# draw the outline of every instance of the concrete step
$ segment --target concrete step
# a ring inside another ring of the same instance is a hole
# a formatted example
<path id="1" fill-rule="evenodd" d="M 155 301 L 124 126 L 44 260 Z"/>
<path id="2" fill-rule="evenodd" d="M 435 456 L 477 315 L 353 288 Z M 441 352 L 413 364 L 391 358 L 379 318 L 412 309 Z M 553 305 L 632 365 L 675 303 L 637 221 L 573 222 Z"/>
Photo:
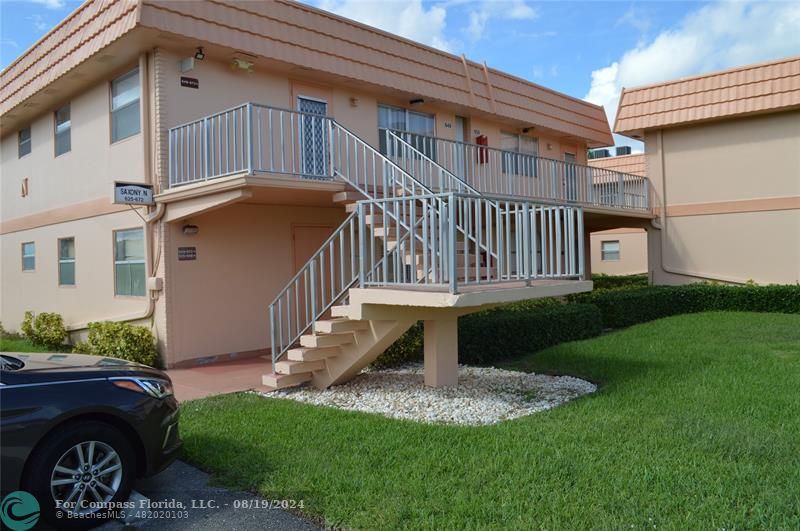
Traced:
<path id="1" fill-rule="evenodd" d="M 269 373 L 262 375 L 262 384 L 276 390 L 296 386 L 309 381 L 312 379 L 312 374 L 309 372 L 290 375 L 275 373 Z"/>
<path id="2" fill-rule="evenodd" d="M 337 305 L 332 307 L 331 308 L 331 317 L 347 317 L 351 308 L 347 305 Z"/>
<path id="3" fill-rule="evenodd" d="M 352 320 L 344 318 L 344 319 L 321 320 L 316 322 L 316 329 L 318 333 L 326 333 L 326 334 L 342 332 L 351 332 L 363 330 L 367 330 L 369 327 L 369 321 L 362 321 Z"/>
<path id="4" fill-rule="evenodd" d="M 291 349 L 287 352 L 287 358 L 292 361 L 313 361 L 322 360 L 339 355 L 341 352 L 341 347 L 313 348 L 300 347 Z"/>
<path id="5" fill-rule="evenodd" d="M 340 333 L 336 333 L 317 335 L 310 334 L 301 336 L 300 341 L 302 347 L 331 347 L 344 345 L 353 343 L 354 339 L 354 336 L 352 332 L 344 332 Z"/>
<path id="6" fill-rule="evenodd" d="M 338 192 L 333 194 L 333 202 L 338 203 L 349 203 L 365 199 L 367 198 L 364 195 L 358 191 L 348 190 L 349 191 Z"/>
<path id="7" fill-rule="evenodd" d="M 285 375 L 290 375 L 313 372 L 317 370 L 321 370 L 325 368 L 325 360 L 307 361 L 280 360 L 275 365 L 275 372 Z"/>

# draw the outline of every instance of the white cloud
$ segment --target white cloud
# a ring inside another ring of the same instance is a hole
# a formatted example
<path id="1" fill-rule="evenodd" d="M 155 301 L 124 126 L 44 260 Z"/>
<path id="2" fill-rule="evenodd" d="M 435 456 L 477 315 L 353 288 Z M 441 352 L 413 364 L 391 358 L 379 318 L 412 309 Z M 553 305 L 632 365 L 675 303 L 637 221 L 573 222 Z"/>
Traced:
<path id="1" fill-rule="evenodd" d="M 420 0 L 322 0 L 318 3 L 321 8 L 343 16 L 434 47 L 446 51 L 452 51 L 456 46 L 444 36 L 447 10 L 444 6 L 437 5 L 426 8 Z"/>
<path id="2" fill-rule="evenodd" d="M 641 43 L 607 66 L 593 71 L 591 86 L 584 99 L 605 106 L 609 121 L 613 124 L 622 87 L 631 87 L 757 62 L 793 55 L 800 53 L 800 4 L 780 2 L 732 2 L 722 1 L 701 8 L 689 14 L 674 28 L 664 31 L 648 42 Z"/>
<path id="3" fill-rule="evenodd" d="M 62 9 L 65 5 L 65 0 L 27 0 L 30 2 L 36 4 L 41 5 L 49 9 L 55 9 L 53 10 Z"/>
<path id="4" fill-rule="evenodd" d="M 41 32 L 50 29 L 51 24 L 45 21 L 44 17 L 38 14 L 32 14 L 26 18 L 31 21 L 36 29 Z"/>
<path id="5" fill-rule="evenodd" d="M 523 0 L 505 0 L 501 1 L 493 0 L 483 0 L 477 9 L 473 9 L 469 11 L 469 23 L 466 29 L 468 36 L 474 40 L 478 40 L 484 36 L 487 23 L 493 18 L 508 20 L 531 20 L 538 17 L 538 12 Z"/>

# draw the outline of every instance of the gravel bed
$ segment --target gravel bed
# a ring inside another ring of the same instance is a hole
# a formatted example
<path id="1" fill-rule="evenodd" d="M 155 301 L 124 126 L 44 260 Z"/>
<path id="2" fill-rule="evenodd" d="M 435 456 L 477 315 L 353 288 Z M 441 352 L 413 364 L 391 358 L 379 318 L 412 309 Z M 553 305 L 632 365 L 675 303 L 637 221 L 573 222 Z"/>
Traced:
<path id="1" fill-rule="evenodd" d="M 311 387 L 292 388 L 263 394 L 265 398 L 285 398 L 312 404 L 380 414 L 390 417 L 424 422 L 466 425 L 486 425 L 521 417 L 555 407 L 577 397 L 594 392 L 597 386 L 585 380 L 568 376 L 552 376 L 499 369 L 459 366 L 459 382 L 456 387 L 432 388 L 424 386 L 423 364 L 411 364 L 399 368 L 365 371 L 349 382 L 321 391 Z"/>

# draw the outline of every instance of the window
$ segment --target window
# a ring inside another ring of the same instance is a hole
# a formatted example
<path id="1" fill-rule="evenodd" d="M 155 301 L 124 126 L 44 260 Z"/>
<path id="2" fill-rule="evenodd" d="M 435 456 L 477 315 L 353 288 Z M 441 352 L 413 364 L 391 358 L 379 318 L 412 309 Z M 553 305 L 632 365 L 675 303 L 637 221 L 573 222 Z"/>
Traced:
<path id="1" fill-rule="evenodd" d="M 502 166 L 502 172 L 517 175 L 536 176 L 536 165 L 535 160 L 532 156 L 538 155 L 538 138 L 505 132 L 501 132 Z"/>
<path id="2" fill-rule="evenodd" d="M 31 131 L 30 127 L 26 127 L 28 128 L 21 129 L 18 134 L 18 159 L 23 157 L 31 152 Z"/>
<path id="3" fill-rule="evenodd" d="M 601 260 L 606 261 L 618 261 L 620 258 L 620 243 L 617 239 L 617 241 L 601 241 Z"/>
<path id="4" fill-rule="evenodd" d="M 115 294 L 127 296 L 145 296 L 145 277 L 144 234 L 142 229 L 115 231 Z"/>
<path id="5" fill-rule="evenodd" d="M 69 103 L 55 112 L 55 157 L 71 151 L 71 128 L 70 107 Z"/>
<path id="6" fill-rule="evenodd" d="M 406 109 L 384 105 L 378 105 L 379 129 L 388 129 L 398 133 L 401 138 L 430 158 L 435 160 L 436 149 L 435 134 L 435 115 L 412 111 Z M 379 130 L 379 146 L 381 153 L 388 154 L 386 133 Z"/>
<path id="7" fill-rule="evenodd" d="M 64 238 L 58 240 L 59 259 L 58 266 L 59 285 L 64 286 L 75 286 L 75 242 L 74 238 Z"/>
<path id="8" fill-rule="evenodd" d="M 35 242 L 25 242 L 21 244 L 22 253 L 22 271 L 31 271 L 35 270 Z"/>
<path id="9" fill-rule="evenodd" d="M 138 68 L 112 81 L 111 87 L 111 143 L 116 142 L 134 135 L 140 133 L 140 113 L 139 106 L 140 96 L 139 75 Z"/>

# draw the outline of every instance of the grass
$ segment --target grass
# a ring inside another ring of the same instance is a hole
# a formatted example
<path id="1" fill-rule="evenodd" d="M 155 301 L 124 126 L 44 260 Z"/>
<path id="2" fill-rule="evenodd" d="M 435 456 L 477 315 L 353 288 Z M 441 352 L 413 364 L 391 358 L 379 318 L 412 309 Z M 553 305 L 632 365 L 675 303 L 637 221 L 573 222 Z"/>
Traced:
<path id="1" fill-rule="evenodd" d="M 0 338 L 0 352 L 29 352 L 33 353 L 44 352 L 71 352 L 73 348 L 69 345 L 64 345 L 60 348 L 54 349 L 49 349 L 46 347 L 34 345 L 30 340 L 24 338 L 11 336 L 13 337 L 4 337 Z"/>
<path id="2" fill-rule="evenodd" d="M 733 313 L 706 313 L 666 318 L 589 340 L 565 344 L 504 364 L 510 368 L 580 376 L 601 384 L 600 391 L 550 411 L 488 427 L 433 426 L 243 394 L 224 396 L 186 403 L 181 413 L 187 460 L 212 473 L 219 484 L 258 492 L 270 498 L 303 499 L 306 513 L 322 517 L 327 525 L 363 529 L 405 528 L 622 529 L 799 529 L 800 521 L 800 315 Z"/>

